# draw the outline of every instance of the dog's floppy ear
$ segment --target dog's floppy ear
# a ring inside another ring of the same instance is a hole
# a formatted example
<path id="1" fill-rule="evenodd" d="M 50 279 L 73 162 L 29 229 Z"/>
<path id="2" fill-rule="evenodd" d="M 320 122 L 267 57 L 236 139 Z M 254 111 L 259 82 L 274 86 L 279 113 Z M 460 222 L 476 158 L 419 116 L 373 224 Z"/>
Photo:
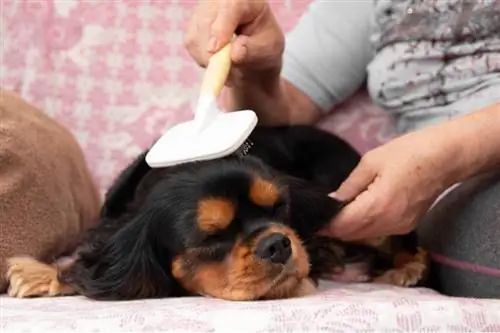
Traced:
<path id="1" fill-rule="evenodd" d="M 325 226 L 340 210 L 344 204 L 337 200 L 328 196 L 328 194 L 322 189 L 309 182 L 293 177 L 287 177 L 286 181 L 290 200 L 291 212 L 290 210 L 292 227 L 302 236 L 306 238 L 311 236 Z"/>
<path id="2" fill-rule="evenodd" d="M 106 193 L 105 201 L 101 211 L 101 217 L 116 217 L 123 213 L 129 203 L 133 201 L 137 187 L 143 178 L 151 169 L 145 160 L 147 150 L 137 157 L 134 161 L 130 163 L 128 167 L 122 171 L 113 184 Z"/>
<path id="3" fill-rule="evenodd" d="M 132 217 L 128 224 L 98 247 L 91 249 L 82 250 L 79 254 L 79 258 L 69 272 L 62 276 L 62 280 L 75 285 L 81 294 L 93 299 L 112 300 L 121 300 L 171 296 L 176 282 L 171 275 L 170 267 L 171 259 L 167 249 L 162 245 L 153 221 L 155 211 L 149 212 Z"/>

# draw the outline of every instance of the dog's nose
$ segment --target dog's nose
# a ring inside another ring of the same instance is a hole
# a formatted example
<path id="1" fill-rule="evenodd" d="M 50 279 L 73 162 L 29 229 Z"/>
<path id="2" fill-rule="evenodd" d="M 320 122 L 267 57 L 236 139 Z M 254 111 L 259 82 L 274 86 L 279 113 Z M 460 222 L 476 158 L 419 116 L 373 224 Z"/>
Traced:
<path id="1" fill-rule="evenodd" d="M 259 241 L 256 248 L 256 255 L 262 259 L 271 261 L 273 263 L 281 264 L 285 264 L 292 255 L 292 251 L 290 239 L 286 236 L 282 234 L 278 233 L 273 233 Z"/>

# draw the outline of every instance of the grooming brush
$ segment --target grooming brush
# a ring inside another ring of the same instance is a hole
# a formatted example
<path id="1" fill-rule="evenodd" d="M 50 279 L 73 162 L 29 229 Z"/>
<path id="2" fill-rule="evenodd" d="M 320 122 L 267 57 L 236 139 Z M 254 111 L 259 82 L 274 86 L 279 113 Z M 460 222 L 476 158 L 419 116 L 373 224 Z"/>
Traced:
<path id="1" fill-rule="evenodd" d="M 153 168 L 160 168 L 185 163 L 219 158 L 235 153 L 246 154 L 252 145 L 247 139 L 257 124 L 258 120 L 256 113 L 251 110 L 242 110 L 231 112 L 224 112 L 217 107 L 217 99 L 227 79 L 231 64 L 230 54 L 231 44 L 230 42 L 210 58 L 200 89 L 200 95 L 195 110 L 193 120 L 173 126 L 152 146 L 145 158 L 148 165 Z"/>

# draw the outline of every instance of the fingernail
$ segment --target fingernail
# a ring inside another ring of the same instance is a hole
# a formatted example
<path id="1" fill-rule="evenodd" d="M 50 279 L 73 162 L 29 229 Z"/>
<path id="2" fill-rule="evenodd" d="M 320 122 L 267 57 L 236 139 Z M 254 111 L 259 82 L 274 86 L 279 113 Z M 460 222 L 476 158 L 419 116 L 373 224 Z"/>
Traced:
<path id="1" fill-rule="evenodd" d="M 349 203 L 350 199 L 349 201 L 344 195 L 344 197 L 340 194 L 337 192 L 333 192 L 329 194 L 329 197 L 338 201 L 345 204 Z"/>
<path id="2" fill-rule="evenodd" d="M 333 192 L 329 194 L 329 198 L 330 197 L 337 200 L 342 201 L 341 197 L 339 196 L 337 192 Z"/>
<path id="3" fill-rule="evenodd" d="M 210 41 L 209 39 L 208 47 L 207 51 L 209 52 L 213 52 L 217 49 L 218 43 L 218 41 L 216 37 L 211 37 Z"/>
<path id="4" fill-rule="evenodd" d="M 317 235 L 322 236 L 328 237 L 330 236 L 331 238 L 331 233 L 329 229 L 329 227 L 324 227 L 326 228 L 320 229 L 321 230 L 317 231 Z"/>
<path id="5" fill-rule="evenodd" d="M 337 193 L 335 192 L 333 192 L 328 195 L 333 198 L 337 198 Z"/>

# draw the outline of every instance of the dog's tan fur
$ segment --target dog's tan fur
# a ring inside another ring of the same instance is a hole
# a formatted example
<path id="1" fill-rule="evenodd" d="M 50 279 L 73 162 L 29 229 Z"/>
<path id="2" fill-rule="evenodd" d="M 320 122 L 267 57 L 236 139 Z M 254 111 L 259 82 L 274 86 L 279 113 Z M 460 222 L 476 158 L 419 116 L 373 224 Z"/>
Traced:
<path id="1" fill-rule="evenodd" d="M 7 278 L 9 279 L 9 284 L 8 295 L 12 297 L 23 298 L 39 296 L 52 296 L 73 295 L 77 293 L 71 286 L 62 284 L 58 280 L 59 267 L 55 264 L 49 265 L 30 257 L 13 257 L 8 260 Z"/>

